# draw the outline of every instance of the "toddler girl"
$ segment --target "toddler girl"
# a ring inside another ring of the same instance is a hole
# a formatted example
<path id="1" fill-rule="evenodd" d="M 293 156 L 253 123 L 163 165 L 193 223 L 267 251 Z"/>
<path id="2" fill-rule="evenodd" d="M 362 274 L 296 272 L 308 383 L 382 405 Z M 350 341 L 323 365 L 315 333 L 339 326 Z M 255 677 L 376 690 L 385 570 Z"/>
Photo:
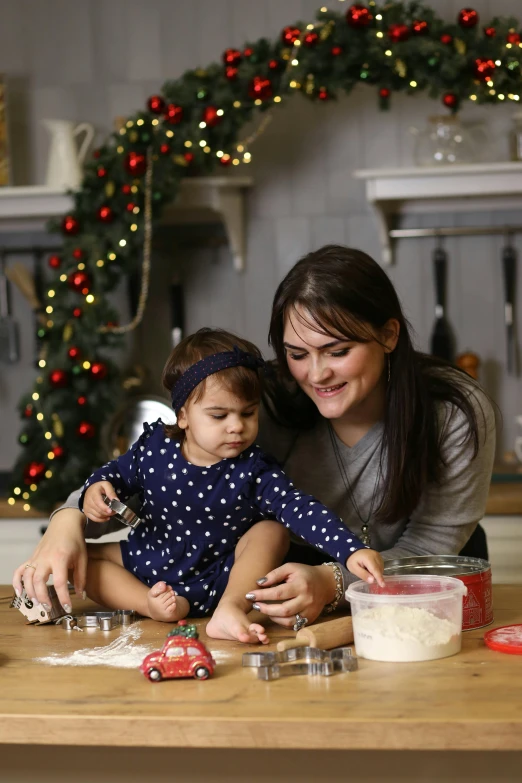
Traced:
<path id="1" fill-rule="evenodd" d="M 296 490 L 276 461 L 254 444 L 257 435 L 263 361 L 257 347 L 222 330 L 202 329 L 174 347 L 163 372 L 163 383 L 170 392 L 178 424 L 166 427 L 161 420 L 144 426 L 144 432 L 128 452 L 95 471 L 86 482 L 78 505 L 91 520 L 104 522 L 111 513 L 102 496 L 124 501 L 137 493 L 141 498 L 143 522 L 121 543 L 89 545 L 87 595 L 110 608 L 129 608 L 160 621 L 173 622 L 188 616 L 214 615 L 207 627 L 208 635 L 247 642 L 268 641 L 264 626 L 249 622 L 246 613 L 251 606 L 245 596 L 255 585 L 255 580 L 281 564 L 288 546 L 287 528 L 343 564 L 361 579 L 382 583 L 383 561 L 377 552 L 370 550 L 343 525 L 342 521 L 315 499 Z M 279 522 L 260 521 L 274 516 Z"/>

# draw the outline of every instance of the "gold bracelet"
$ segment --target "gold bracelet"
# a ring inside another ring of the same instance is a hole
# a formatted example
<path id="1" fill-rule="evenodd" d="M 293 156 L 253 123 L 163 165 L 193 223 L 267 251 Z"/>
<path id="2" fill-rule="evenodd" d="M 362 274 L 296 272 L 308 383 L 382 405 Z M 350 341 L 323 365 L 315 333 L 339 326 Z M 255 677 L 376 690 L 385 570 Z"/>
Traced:
<path id="1" fill-rule="evenodd" d="M 328 614 L 334 612 L 337 608 L 343 596 L 344 585 L 343 584 L 343 577 L 341 569 L 338 563 L 334 562 L 328 562 L 323 564 L 329 566 L 332 568 L 334 574 L 336 585 L 336 591 L 335 596 L 332 602 L 326 605 L 323 609 L 323 614 Z"/>

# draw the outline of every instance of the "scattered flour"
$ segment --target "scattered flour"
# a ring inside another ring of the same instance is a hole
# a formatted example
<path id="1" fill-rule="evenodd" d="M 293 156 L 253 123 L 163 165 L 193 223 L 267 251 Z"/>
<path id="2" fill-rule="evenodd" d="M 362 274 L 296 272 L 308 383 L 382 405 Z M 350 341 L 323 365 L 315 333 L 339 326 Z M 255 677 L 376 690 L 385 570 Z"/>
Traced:
<path id="1" fill-rule="evenodd" d="M 55 666 L 90 666 L 99 665 L 120 668 L 138 668 L 144 657 L 155 649 L 153 646 L 135 644 L 136 640 L 140 638 L 143 632 L 138 622 L 126 628 L 110 645 L 77 650 L 70 654 L 62 655 L 56 653 L 49 656 L 35 659 L 39 663 Z M 79 637 L 80 633 L 74 634 Z"/>
<path id="2" fill-rule="evenodd" d="M 357 612 L 354 617 L 354 637 L 357 656 L 379 661 L 402 662 L 429 660 L 450 656 L 461 650 L 461 629 L 446 619 L 442 619 L 422 608 L 398 605 L 385 605 Z"/>

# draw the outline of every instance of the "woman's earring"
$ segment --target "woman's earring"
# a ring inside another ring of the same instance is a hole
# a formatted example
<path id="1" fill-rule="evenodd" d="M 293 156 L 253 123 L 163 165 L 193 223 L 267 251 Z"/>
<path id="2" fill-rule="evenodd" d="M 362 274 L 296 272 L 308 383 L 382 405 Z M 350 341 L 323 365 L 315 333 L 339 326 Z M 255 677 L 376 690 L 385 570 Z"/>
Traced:
<path id="1" fill-rule="evenodd" d="M 387 377 L 388 383 L 390 382 L 391 372 L 391 356 L 389 352 L 388 354 L 388 370 Z"/>

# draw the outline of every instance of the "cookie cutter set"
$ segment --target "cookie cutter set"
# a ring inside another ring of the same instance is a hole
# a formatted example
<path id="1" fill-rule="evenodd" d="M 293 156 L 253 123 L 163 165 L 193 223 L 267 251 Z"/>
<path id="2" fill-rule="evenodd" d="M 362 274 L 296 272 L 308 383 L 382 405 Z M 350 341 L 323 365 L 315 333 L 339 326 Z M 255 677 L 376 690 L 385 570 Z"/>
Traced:
<path id="1" fill-rule="evenodd" d="M 26 617 L 28 624 L 42 625 L 51 623 L 62 624 L 65 630 L 75 630 L 82 631 L 89 628 L 108 631 L 120 626 L 127 626 L 141 618 L 134 610 L 101 611 L 89 612 L 74 616 L 65 612 L 59 601 L 54 586 L 48 586 L 49 598 L 51 602 L 51 607 L 48 611 L 40 604 L 35 604 L 23 588 L 21 595 L 14 598 L 10 604 L 11 608 L 16 608 Z"/>
<path id="2" fill-rule="evenodd" d="M 116 499 L 110 499 L 103 493 L 102 498 L 104 502 L 114 513 L 112 518 L 129 527 L 135 530 L 142 521 L 130 508 L 120 501 Z"/>
<path id="3" fill-rule="evenodd" d="M 353 656 L 351 647 L 341 647 L 331 650 L 324 650 L 312 647 L 296 647 L 281 652 L 249 653 L 244 653 L 242 659 L 242 667 L 258 667 L 257 678 L 268 682 L 288 676 L 305 675 L 313 675 L 330 676 L 336 673 L 354 672 L 358 669 L 357 659 Z M 303 663 L 296 662 L 303 660 Z"/>

